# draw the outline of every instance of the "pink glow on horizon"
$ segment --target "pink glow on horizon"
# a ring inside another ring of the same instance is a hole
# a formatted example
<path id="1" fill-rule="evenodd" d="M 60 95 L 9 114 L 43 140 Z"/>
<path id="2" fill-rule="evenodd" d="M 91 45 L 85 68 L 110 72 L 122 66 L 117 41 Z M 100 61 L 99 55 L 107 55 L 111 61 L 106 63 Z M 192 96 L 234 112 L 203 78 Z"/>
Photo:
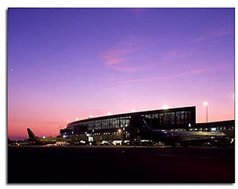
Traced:
<path id="1" fill-rule="evenodd" d="M 71 122 L 76 121 L 76 117 L 80 120 L 87 119 L 90 115 L 93 117 L 104 116 L 108 115 L 109 110 L 95 110 L 91 109 L 93 110 L 88 110 L 84 112 L 83 111 L 79 111 L 77 116 L 74 112 L 68 112 L 68 114 L 64 114 L 56 116 L 47 114 L 47 112 L 41 112 L 41 117 L 32 116 L 36 118 L 31 119 L 27 118 L 23 119 L 13 119 L 9 118 L 8 121 L 9 126 L 8 129 L 9 137 L 12 139 L 24 139 L 28 137 L 26 130 L 27 128 L 31 128 L 37 136 L 55 136 L 59 135 L 59 129 L 66 128 L 67 124 Z M 209 122 L 217 121 L 230 120 L 234 120 L 234 109 L 225 112 L 222 110 L 229 108 L 229 104 L 224 104 L 218 107 L 213 107 L 213 104 L 209 104 Z M 144 108 L 140 105 L 132 107 L 127 106 L 127 101 L 126 104 L 120 104 L 124 108 L 120 110 L 116 109 L 111 109 L 110 113 L 113 115 L 123 113 L 129 113 L 131 109 L 136 109 L 136 112 L 141 111 L 145 111 L 158 109 L 162 109 L 162 102 L 160 106 L 154 106 L 150 103 Z M 196 122 L 200 123 L 205 121 L 205 108 L 203 105 L 202 100 L 200 104 L 196 106 Z M 169 108 L 183 107 L 185 105 L 175 105 L 171 104 L 168 104 Z M 231 98 L 230 104 L 234 103 Z M 187 105 L 192 107 L 192 104 Z M 30 117 L 32 115 L 27 115 Z M 56 118 L 53 120 L 52 118 Z"/>

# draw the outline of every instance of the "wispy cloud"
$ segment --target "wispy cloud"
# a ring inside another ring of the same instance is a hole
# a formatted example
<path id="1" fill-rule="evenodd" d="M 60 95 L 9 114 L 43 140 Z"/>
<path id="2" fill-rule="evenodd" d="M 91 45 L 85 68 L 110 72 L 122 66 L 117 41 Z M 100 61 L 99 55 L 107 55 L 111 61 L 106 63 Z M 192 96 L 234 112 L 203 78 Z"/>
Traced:
<path id="1" fill-rule="evenodd" d="M 131 62 L 129 62 L 129 58 L 128 58 L 131 54 L 135 52 L 140 48 L 135 38 L 132 38 L 132 39 L 120 41 L 114 48 L 107 51 L 101 56 L 103 59 L 104 64 L 111 69 L 124 72 L 129 72 L 136 71 L 137 69 L 135 64 L 131 64 Z"/>
<path id="2" fill-rule="evenodd" d="M 177 50 L 173 49 L 175 50 L 170 50 L 166 52 L 162 55 L 162 57 L 160 61 L 160 65 L 175 63 L 178 61 L 179 61 L 186 57 L 185 51 L 182 49 L 175 49 Z"/>
<path id="3" fill-rule="evenodd" d="M 197 38 L 197 41 L 206 41 L 213 40 L 229 35 L 233 33 L 234 32 L 229 29 L 222 27 L 211 27 L 209 28 L 208 28 L 203 32 L 199 38 Z"/>
<path id="4" fill-rule="evenodd" d="M 191 76 L 191 77 L 197 75 L 201 74 L 208 71 L 220 69 L 222 69 L 226 66 L 220 66 L 222 67 L 212 68 L 199 68 L 193 69 L 186 71 L 180 73 L 174 74 L 163 76 L 146 77 L 134 79 L 122 81 L 118 83 L 135 83 L 140 82 L 157 81 L 168 80 L 180 78 Z"/>
<path id="5" fill-rule="evenodd" d="M 108 51 L 102 56 L 104 60 L 105 64 L 110 66 L 111 65 L 119 64 L 126 60 L 125 56 L 130 53 L 134 51 L 131 49 L 123 49 L 118 48 L 116 49 L 115 49 Z"/>
<path id="6" fill-rule="evenodd" d="M 139 68 L 135 66 L 127 65 L 117 65 L 113 66 L 113 69 L 118 71 L 125 72 L 133 72 L 138 71 Z"/>

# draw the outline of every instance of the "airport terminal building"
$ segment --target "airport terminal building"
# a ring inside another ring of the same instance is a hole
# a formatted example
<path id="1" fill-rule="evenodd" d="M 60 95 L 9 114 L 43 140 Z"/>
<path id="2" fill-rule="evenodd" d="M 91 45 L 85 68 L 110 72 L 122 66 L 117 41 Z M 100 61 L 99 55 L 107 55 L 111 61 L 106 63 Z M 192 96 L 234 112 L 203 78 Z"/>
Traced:
<path id="1" fill-rule="evenodd" d="M 126 113 L 122 114 L 112 115 L 90 118 L 69 123 L 65 129 L 61 129 L 60 132 L 61 136 L 66 137 L 74 137 L 80 140 L 102 141 L 125 140 L 130 141 L 139 140 L 143 140 L 143 135 L 135 125 L 131 124 L 131 118 L 134 116 L 141 116 L 149 125 L 152 129 L 167 130 L 186 130 L 195 126 L 196 114 L 196 106 L 186 107 L 147 111 Z"/>

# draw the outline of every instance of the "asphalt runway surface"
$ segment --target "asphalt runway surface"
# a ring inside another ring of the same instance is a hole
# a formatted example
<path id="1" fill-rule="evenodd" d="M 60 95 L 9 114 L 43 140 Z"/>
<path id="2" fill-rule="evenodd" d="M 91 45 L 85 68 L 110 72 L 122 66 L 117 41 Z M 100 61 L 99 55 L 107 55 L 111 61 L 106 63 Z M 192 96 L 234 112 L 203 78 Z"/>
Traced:
<path id="1" fill-rule="evenodd" d="M 8 147 L 8 153 L 7 182 L 11 184 L 18 183 L 235 183 L 235 157 L 234 148 L 223 148 L 193 147 L 185 148 L 181 147 L 175 148 L 145 147 L 113 147 L 109 146 L 105 147 L 81 146 L 83 147 Z"/>

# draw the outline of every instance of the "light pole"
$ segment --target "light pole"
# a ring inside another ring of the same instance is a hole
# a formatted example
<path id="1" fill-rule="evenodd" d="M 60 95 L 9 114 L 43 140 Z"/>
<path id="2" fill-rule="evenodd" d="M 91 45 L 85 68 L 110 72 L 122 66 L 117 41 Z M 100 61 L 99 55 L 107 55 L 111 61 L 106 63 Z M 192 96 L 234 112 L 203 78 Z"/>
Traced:
<path id="1" fill-rule="evenodd" d="M 209 103 L 205 102 L 203 104 L 206 108 L 206 121 L 208 124 L 208 104 Z"/>

